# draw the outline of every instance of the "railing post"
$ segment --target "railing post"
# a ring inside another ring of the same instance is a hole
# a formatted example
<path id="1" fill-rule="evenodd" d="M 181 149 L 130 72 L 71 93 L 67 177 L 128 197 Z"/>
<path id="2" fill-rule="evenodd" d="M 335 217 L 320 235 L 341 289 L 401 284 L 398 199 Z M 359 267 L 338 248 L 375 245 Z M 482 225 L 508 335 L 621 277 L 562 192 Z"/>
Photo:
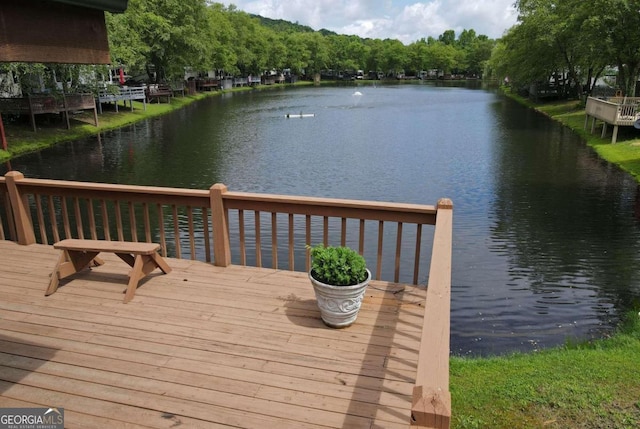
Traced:
<path id="1" fill-rule="evenodd" d="M 212 215 L 212 221 L 214 237 L 214 265 L 225 267 L 231 264 L 231 256 L 229 234 L 227 222 L 227 213 L 224 206 L 223 195 L 228 189 L 224 184 L 214 184 L 210 189 L 210 200 Z"/>
<path id="2" fill-rule="evenodd" d="M 414 385 L 411 413 L 411 427 L 446 429 L 450 428 L 451 414 L 451 397 L 449 389 L 450 320 L 451 268 L 453 205 L 450 199 L 442 199 L 438 201 L 431 263 L 429 276 L 415 386 Z"/>
<path id="3" fill-rule="evenodd" d="M 17 171 L 10 171 L 5 174 L 5 181 L 9 196 L 18 243 L 22 245 L 28 245 L 36 242 L 34 229 L 32 223 L 29 208 L 28 198 L 26 195 L 22 196 L 18 189 L 17 182 L 24 179 L 24 175 Z"/>

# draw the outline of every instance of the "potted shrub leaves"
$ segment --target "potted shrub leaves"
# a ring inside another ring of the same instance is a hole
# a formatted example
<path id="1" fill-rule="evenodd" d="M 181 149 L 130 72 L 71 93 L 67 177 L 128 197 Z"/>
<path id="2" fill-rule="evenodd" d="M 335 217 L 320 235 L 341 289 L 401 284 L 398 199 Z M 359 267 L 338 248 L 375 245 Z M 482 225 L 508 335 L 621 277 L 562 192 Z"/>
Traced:
<path id="1" fill-rule="evenodd" d="M 318 245 L 310 248 L 311 258 L 311 268 L 309 276 L 314 288 L 318 306 L 320 310 L 322 319 L 327 326 L 341 328 L 349 326 L 356 320 L 366 288 L 371 278 L 371 273 L 366 267 L 365 259 L 354 250 L 343 246 L 337 247 Z"/>

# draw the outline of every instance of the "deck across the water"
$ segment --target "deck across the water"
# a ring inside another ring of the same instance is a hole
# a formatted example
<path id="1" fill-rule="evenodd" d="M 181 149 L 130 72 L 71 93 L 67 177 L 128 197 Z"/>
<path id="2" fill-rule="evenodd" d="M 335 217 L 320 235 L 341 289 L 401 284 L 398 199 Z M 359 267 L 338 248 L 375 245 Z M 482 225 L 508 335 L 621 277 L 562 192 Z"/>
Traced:
<path id="1" fill-rule="evenodd" d="M 197 261 L 166 259 L 173 271 L 165 275 L 158 270 L 142 281 L 131 303 L 121 303 L 129 267 L 112 254 L 103 254 L 105 264 L 61 281 L 58 292 L 48 297 L 43 296 L 59 253 L 50 246 L 37 244 L 25 246 L 0 240 L 0 407 L 64 407 L 66 428 L 144 427 L 163 428 L 409 428 L 412 391 L 415 381 L 426 294 L 425 288 L 375 281 L 370 284 L 357 322 L 351 327 L 339 331 L 323 326 L 306 273 L 234 266 L 220 267 Z"/>

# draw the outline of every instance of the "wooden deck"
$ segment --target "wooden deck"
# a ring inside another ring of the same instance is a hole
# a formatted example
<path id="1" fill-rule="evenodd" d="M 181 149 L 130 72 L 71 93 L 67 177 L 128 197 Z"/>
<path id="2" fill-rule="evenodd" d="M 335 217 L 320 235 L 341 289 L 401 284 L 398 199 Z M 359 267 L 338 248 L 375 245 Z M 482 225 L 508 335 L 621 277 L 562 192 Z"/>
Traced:
<path id="1" fill-rule="evenodd" d="M 0 407 L 64 407 L 66 428 L 144 427 L 225 428 L 408 428 L 422 329 L 426 288 L 372 281 L 356 324 L 343 330 L 327 329 L 321 321 L 311 286 L 305 273 L 238 266 L 218 267 L 199 261 L 167 259 L 173 271 L 165 276 L 158 270 L 143 280 L 132 302 L 122 304 L 128 266 L 112 254 L 102 254 L 105 264 L 62 281 L 58 292 L 48 297 L 43 296 L 59 253 L 52 246 L 37 244 L 26 246 L 7 241 L 0 242 Z"/>
<path id="2" fill-rule="evenodd" d="M 591 135 L 594 132 L 597 120 L 602 121 L 602 126 L 601 139 L 606 136 L 608 123 L 613 125 L 613 129 L 611 143 L 615 144 L 617 140 L 618 130 L 619 126 L 637 126 L 638 121 L 640 121 L 640 98 L 636 97 L 611 97 L 607 99 L 601 99 L 593 97 L 588 97 L 585 108 L 585 120 L 584 129 L 587 130 L 589 118 L 592 120 L 591 127 Z"/>

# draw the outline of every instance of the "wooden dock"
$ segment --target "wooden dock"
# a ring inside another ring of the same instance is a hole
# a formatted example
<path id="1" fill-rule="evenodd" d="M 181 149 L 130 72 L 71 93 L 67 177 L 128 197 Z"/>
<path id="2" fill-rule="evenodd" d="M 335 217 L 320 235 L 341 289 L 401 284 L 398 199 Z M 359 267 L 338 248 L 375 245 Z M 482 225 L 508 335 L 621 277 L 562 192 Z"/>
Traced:
<path id="1" fill-rule="evenodd" d="M 166 258 L 173 271 L 165 276 L 157 270 L 142 281 L 132 302 L 122 304 L 128 267 L 114 255 L 102 254 L 105 264 L 63 280 L 57 294 L 43 296 L 59 253 L 52 246 L 41 244 L 22 245 L 0 240 L 0 407 L 64 407 L 66 428 L 231 428 L 409 428 L 424 314 L 425 288 L 373 280 L 369 287 L 357 322 L 350 327 L 339 331 L 323 326 L 306 273 L 240 266 L 218 267 L 206 262 Z"/>

